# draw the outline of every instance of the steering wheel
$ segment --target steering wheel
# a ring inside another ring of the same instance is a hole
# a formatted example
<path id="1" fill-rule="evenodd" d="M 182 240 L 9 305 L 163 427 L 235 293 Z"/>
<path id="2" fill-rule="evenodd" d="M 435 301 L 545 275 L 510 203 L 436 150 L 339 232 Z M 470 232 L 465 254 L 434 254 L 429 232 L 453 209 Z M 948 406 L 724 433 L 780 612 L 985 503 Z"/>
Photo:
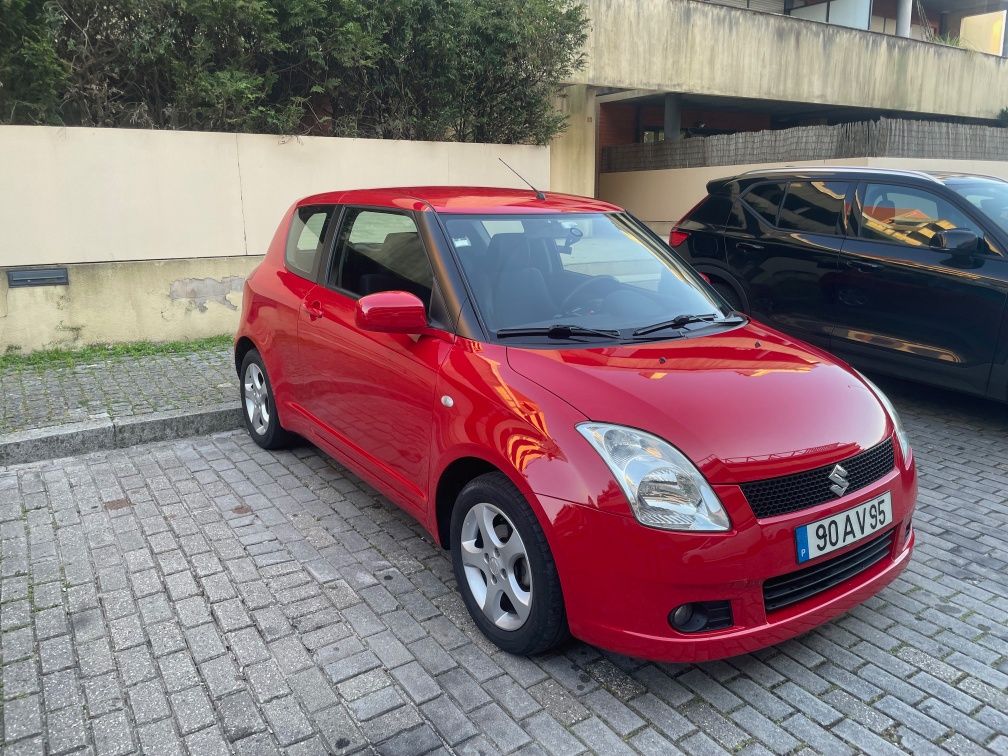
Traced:
<path id="1" fill-rule="evenodd" d="M 611 275 L 603 275 L 601 276 L 594 276 L 575 287 L 563 300 L 560 305 L 560 312 L 565 314 L 571 311 L 573 304 L 587 292 L 592 291 L 595 289 L 600 289 L 598 296 L 602 294 L 602 289 L 611 289 L 619 286 L 619 281 Z"/>

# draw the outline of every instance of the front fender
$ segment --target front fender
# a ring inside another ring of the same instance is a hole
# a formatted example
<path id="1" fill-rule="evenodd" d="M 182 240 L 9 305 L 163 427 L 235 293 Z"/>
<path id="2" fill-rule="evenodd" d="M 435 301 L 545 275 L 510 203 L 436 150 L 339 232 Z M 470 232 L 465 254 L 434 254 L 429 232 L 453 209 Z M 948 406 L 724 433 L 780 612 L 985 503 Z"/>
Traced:
<path id="1" fill-rule="evenodd" d="M 438 402 L 435 409 L 429 501 L 435 502 L 438 483 L 448 466 L 467 456 L 485 461 L 503 472 L 525 496 L 540 522 L 548 540 L 552 539 L 561 508 L 542 505 L 543 498 L 617 510 L 623 514 L 631 514 L 623 495 L 605 465 L 575 427 L 588 418 L 562 399 L 508 367 L 505 348 L 460 340 L 441 367 L 437 396 L 452 398 L 452 408 Z M 427 525 L 433 534 L 438 532 L 436 507 L 431 508 Z"/>

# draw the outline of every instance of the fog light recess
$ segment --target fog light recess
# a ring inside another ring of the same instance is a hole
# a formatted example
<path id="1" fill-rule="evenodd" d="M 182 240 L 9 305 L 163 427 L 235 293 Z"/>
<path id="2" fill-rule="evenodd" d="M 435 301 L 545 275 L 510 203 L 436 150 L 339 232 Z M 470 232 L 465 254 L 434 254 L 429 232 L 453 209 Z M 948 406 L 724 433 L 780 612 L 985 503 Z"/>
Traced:
<path id="1" fill-rule="evenodd" d="M 730 601 L 709 601 L 688 603 L 678 606 L 669 613 L 668 620 L 672 628 L 682 633 L 694 633 L 730 627 L 733 623 Z"/>

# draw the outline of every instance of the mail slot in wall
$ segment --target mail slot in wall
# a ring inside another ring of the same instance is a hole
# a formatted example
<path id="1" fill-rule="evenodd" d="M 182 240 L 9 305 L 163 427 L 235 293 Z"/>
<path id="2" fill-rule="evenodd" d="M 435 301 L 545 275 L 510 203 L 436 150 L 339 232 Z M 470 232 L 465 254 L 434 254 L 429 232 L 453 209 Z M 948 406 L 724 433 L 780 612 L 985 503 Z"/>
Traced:
<path id="1" fill-rule="evenodd" d="M 68 272 L 66 267 L 46 267 L 44 268 L 32 268 L 8 269 L 7 274 L 9 288 L 68 285 Z"/>

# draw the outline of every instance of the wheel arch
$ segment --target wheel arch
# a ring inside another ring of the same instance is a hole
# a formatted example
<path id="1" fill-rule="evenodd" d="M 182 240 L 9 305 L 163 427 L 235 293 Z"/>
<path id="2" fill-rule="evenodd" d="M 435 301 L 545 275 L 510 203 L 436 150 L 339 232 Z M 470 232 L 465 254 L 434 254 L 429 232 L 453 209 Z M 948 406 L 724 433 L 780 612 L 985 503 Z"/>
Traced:
<path id="1" fill-rule="evenodd" d="M 450 546 L 451 517 L 454 505 L 460 492 L 470 481 L 484 474 L 495 472 L 499 472 L 511 478 L 504 470 L 484 458 L 473 456 L 465 456 L 456 459 L 447 465 L 439 476 L 435 490 L 435 528 L 438 539 L 442 548 L 447 550 Z"/>
<path id="2" fill-rule="evenodd" d="M 744 309 L 747 313 L 751 311 L 751 304 L 746 289 L 734 274 L 727 268 L 715 263 L 702 262 L 693 266 L 697 271 L 708 276 L 712 285 L 716 282 L 722 283 L 732 289 L 739 298 L 743 305 Z"/>
<path id="3" fill-rule="evenodd" d="M 252 339 L 247 336 L 242 336 L 235 342 L 234 352 L 234 356 L 236 373 L 240 376 L 242 364 L 248 352 L 254 350 L 259 351 Z"/>

